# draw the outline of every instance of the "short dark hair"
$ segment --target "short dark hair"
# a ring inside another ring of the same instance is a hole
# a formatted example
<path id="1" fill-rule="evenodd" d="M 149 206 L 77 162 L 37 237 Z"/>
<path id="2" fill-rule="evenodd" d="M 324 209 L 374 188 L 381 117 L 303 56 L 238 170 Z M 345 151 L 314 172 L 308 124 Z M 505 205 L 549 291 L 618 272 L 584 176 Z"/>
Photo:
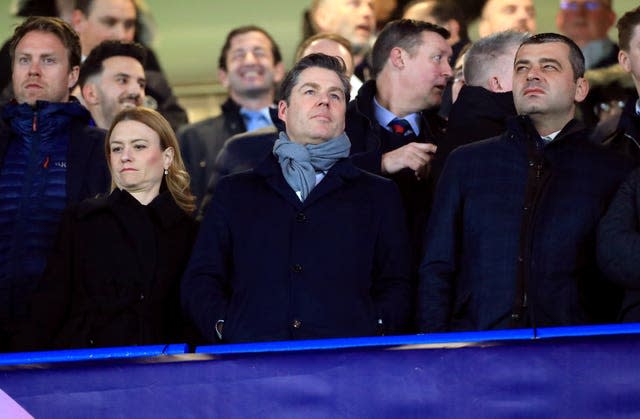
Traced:
<path id="1" fill-rule="evenodd" d="M 444 23 L 452 19 L 457 21 L 460 27 L 459 34 L 460 38 L 464 39 L 468 38 L 468 21 L 466 16 L 461 7 L 452 0 L 413 0 L 406 5 L 403 10 L 403 15 L 413 6 L 424 3 L 434 3 L 430 13 L 439 24 Z"/>
<path id="2" fill-rule="evenodd" d="M 101 43 L 93 49 L 82 64 L 78 81 L 78 83 L 82 88 L 88 79 L 93 76 L 100 73 L 104 70 L 103 61 L 111 57 L 118 56 L 126 56 L 136 59 L 144 67 L 146 59 L 146 50 L 141 44 L 130 42 L 126 42 L 115 40 L 108 40 Z"/>
<path id="3" fill-rule="evenodd" d="M 333 41 L 343 46 L 351 54 L 353 54 L 353 51 L 351 42 L 339 34 L 323 32 L 311 36 L 303 40 L 301 44 L 298 47 L 295 54 L 295 61 L 299 60 L 306 49 L 315 41 L 325 39 Z"/>
<path id="4" fill-rule="evenodd" d="M 279 95 L 279 100 L 283 100 L 288 103 L 293 89 L 298 82 L 299 76 L 305 69 L 317 67 L 333 71 L 338 75 L 343 86 L 343 92 L 345 96 L 345 101 L 349 102 L 351 88 L 350 81 L 345 72 L 346 68 L 342 58 L 335 57 L 320 53 L 313 53 L 301 58 L 286 75 L 280 86 Z"/>
<path id="5" fill-rule="evenodd" d="M 59 18 L 53 17 L 31 16 L 15 29 L 14 33 L 10 41 L 9 51 L 12 63 L 15 57 L 15 51 L 18 44 L 26 34 L 34 31 L 50 33 L 58 37 L 64 46 L 68 53 L 69 65 L 69 69 L 79 65 L 81 60 L 81 49 L 79 37 L 73 28 L 67 23 Z"/>
<path id="6" fill-rule="evenodd" d="M 640 6 L 627 12 L 619 19 L 617 23 L 618 35 L 618 43 L 621 50 L 629 51 L 630 47 L 630 43 L 635 27 L 640 24 Z"/>
<path id="7" fill-rule="evenodd" d="M 422 45 L 422 32 L 433 32 L 441 35 L 444 39 L 448 39 L 450 35 L 449 31 L 442 27 L 431 23 L 409 19 L 401 19 L 387 23 L 379 35 L 373 46 L 371 58 L 372 66 L 372 75 L 375 79 L 380 73 L 384 67 L 393 48 L 399 47 L 405 50 L 411 55 L 415 54 L 417 47 Z"/>
<path id="8" fill-rule="evenodd" d="M 569 48 L 569 60 L 571 64 L 574 75 L 574 80 L 584 77 L 585 67 L 585 61 L 583 53 L 575 42 L 566 36 L 556 33 L 541 33 L 529 37 L 522 43 L 518 49 L 518 52 L 524 45 L 541 44 L 558 42 L 566 44 Z"/>
<path id="9" fill-rule="evenodd" d="M 257 32 L 261 33 L 266 37 L 267 37 L 271 44 L 271 49 L 274 62 L 276 65 L 282 61 L 282 55 L 278 45 L 269 33 L 262 28 L 254 25 L 249 25 L 236 28 L 229 32 L 226 38 L 218 60 L 218 68 L 224 71 L 227 71 L 227 56 L 230 49 L 233 39 L 237 36 L 252 32 Z"/>

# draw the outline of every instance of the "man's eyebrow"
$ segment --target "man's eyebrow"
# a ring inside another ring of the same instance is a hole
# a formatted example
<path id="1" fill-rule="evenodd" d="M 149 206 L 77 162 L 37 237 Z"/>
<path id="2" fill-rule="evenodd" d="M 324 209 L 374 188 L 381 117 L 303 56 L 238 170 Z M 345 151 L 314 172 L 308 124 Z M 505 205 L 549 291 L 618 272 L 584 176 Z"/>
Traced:
<path id="1" fill-rule="evenodd" d="M 319 85 L 317 83 L 313 82 L 307 82 L 300 85 L 299 89 L 300 88 L 301 89 L 305 87 L 319 88 Z"/>
<path id="2" fill-rule="evenodd" d="M 562 64 L 558 60 L 551 58 L 546 58 L 544 57 L 540 59 L 539 62 L 544 64 L 545 63 L 552 63 L 557 65 L 561 68 L 562 68 Z"/>

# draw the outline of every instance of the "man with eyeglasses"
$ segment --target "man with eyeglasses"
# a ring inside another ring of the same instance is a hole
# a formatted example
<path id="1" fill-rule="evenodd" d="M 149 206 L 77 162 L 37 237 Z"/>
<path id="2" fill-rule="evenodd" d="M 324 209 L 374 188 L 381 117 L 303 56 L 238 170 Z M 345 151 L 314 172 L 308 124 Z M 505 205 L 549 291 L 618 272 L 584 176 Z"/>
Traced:
<path id="1" fill-rule="evenodd" d="M 612 9 L 612 0 L 561 0 L 559 9 L 556 18 L 556 24 L 559 31 L 573 40 L 581 49 L 585 57 L 586 69 L 602 68 L 617 63 L 618 48 L 615 43 L 608 38 L 607 34 L 609 30 L 616 22 L 616 14 Z"/>

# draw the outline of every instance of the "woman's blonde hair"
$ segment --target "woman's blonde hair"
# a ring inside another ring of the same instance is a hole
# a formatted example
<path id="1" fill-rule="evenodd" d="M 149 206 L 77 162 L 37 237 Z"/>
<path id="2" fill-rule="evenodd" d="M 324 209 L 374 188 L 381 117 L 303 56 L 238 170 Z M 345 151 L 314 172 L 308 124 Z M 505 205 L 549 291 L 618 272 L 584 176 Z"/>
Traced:
<path id="1" fill-rule="evenodd" d="M 115 117 L 108 132 L 105 143 L 105 151 L 108 165 L 111 171 L 110 155 L 111 151 L 110 146 L 110 139 L 114 128 L 120 121 L 137 121 L 149 127 L 158 134 L 160 141 L 160 147 L 163 151 L 170 147 L 174 149 L 174 155 L 173 160 L 168 169 L 168 174 L 164 177 L 161 191 L 164 185 L 168 190 L 176 203 L 181 209 L 190 214 L 196 209 L 195 202 L 195 198 L 192 194 L 190 188 L 190 177 L 184 165 L 176 136 L 169 123 L 161 114 L 154 110 L 142 107 L 137 107 L 124 110 L 118 113 Z M 111 189 L 113 190 L 116 186 L 112 180 Z"/>

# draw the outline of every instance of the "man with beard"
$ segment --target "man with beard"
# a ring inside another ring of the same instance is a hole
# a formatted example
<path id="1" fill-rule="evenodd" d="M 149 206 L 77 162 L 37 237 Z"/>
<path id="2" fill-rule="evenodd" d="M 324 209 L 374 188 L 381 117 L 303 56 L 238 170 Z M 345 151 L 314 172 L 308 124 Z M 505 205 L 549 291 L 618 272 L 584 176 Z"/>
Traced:
<path id="1" fill-rule="evenodd" d="M 507 130 L 499 136 L 459 147 L 450 154 L 439 182 L 428 227 L 425 234 L 425 250 L 420 269 L 419 304 L 418 313 L 420 330 L 424 332 L 463 330 L 477 330 L 574 325 L 614 321 L 621 296 L 604 279 L 596 264 L 596 227 L 616 189 L 631 167 L 622 157 L 588 141 L 588 131 L 574 118 L 576 105 L 587 96 L 589 87 L 584 75 L 584 58 L 579 48 L 572 40 L 560 34 L 546 33 L 530 37 L 521 44 L 515 56 L 512 89 L 517 116 L 508 121 Z"/>
<path id="2" fill-rule="evenodd" d="M 145 95 L 145 74 L 144 70 L 145 52 L 144 48 L 139 44 L 116 41 L 105 41 L 93 49 L 82 65 L 78 81 L 85 104 L 91 113 L 96 126 L 105 129 L 109 129 L 116 114 L 123 109 L 142 105 Z"/>
<path id="3" fill-rule="evenodd" d="M 478 30 L 480 37 L 485 37 L 494 33 L 509 30 L 521 32 L 536 33 L 536 17 L 535 8 L 533 0 L 487 0 L 482 9 L 480 20 L 478 26 Z"/>
<path id="4" fill-rule="evenodd" d="M 136 34 L 136 23 L 140 14 L 135 0 L 75 0 L 70 22 L 80 37 L 83 58 L 88 56 L 92 49 L 105 40 L 116 40 L 132 42 Z M 153 51 L 145 46 L 146 52 L 145 69 L 146 87 L 145 104 L 149 107 L 156 109 L 169 121 L 174 130 L 189 122 L 185 111 L 179 104 L 163 72 Z"/>
<path id="5" fill-rule="evenodd" d="M 58 18 L 32 17 L 16 28 L 10 44 L 10 56 L 12 60 L 12 83 L 16 99 L 0 110 L 0 228 L 0 350 L 4 346 L 6 338 L 27 315 L 29 298 L 43 271 L 62 212 L 67 205 L 107 191 L 110 179 L 104 155 L 104 131 L 89 126 L 90 113 L 68 92 L 77 82 L 81 54 L 78 36 L 68 24 Z"/>
<path id="6" fill-rule="evenodd" d="M 431 196 L 430 163 L 436 150 L 436 145 L 444 133 L 444 122 L 437 114 L 437 109 L 441 102 L 443 91 L 452 72 L 449 60 L 452 54 L 451 46 L 447 43 L 448 31 L 440 26 L 421 21 L 403 19 L 391 22 L 381 31 L 372 49 L 372 67 L 374 79 L 366 82 L 360 90 L 356 99 L 349 104 L 346 131 L 352 142 L 352 158 L 359 167 L 394 180 L 399 187 L 404 201 L 416 266 L 424 224 L 429 209 Z"/>
<path id="7" fill-rule="evenodd" d="M 279 48 L 271 36 L 262 28 L 255 26 L 244 26 L 232 30 L 227 36 L 219 57 L 218 81 L 228 89 L 229 98 L 222 106 L 222 114 L 184 127 L 178 133 L 182 155 L 185 165 L 191 176 L 191 189 L 199 205 L 206 192 L 207 184 L 213 173 L 216 157 L 227 139 L 236 134 L 269 126 L 277 116 L 272 115 L 276 84 L 280 82 L 285 73 Z"/>

